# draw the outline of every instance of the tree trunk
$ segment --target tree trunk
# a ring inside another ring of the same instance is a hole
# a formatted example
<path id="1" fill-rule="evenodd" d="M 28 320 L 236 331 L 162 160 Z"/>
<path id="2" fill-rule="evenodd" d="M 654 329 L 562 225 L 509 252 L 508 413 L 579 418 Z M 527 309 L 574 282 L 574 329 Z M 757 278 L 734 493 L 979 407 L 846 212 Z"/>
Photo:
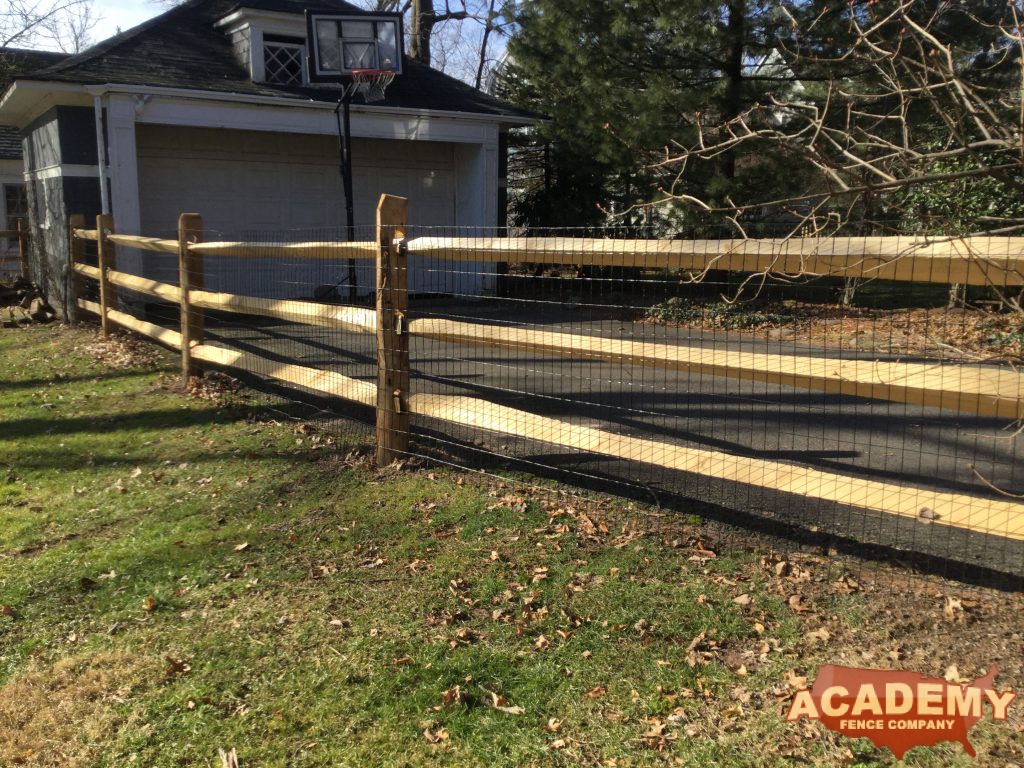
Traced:
<path id="1" fill-rule="evenodd" d="M 742 112 L 742 83 L 745 34 L 745 0 L 730 0 L 728 4 L 727 35 L 729 47 L 723 73 L 727 80 L 722 112 L 722 117 L 726 121 L 736 118 Z M 726 178 L 731 179 L 735 178 L 735 158 L 733 152 L 727 152 L 724 157 L 722 170 Z"/>
<path id="2" fill-rule="evenodd" d="M 411 59 L 429 66 L 431 62 L 431 39 L 433 28 L 437 20 L 433 0 L 413 0 L 412 4 L 411 19 L 412 26 L 408 54 Z"/>

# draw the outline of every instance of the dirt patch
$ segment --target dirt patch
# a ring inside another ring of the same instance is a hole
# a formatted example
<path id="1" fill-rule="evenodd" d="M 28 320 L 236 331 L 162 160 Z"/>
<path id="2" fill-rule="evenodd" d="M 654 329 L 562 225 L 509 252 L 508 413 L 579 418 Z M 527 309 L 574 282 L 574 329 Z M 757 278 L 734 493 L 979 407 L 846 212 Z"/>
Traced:
<path id="1" fill-rule="evenodd" d="M 95 755 L 96 745 L 110 742 L 117 731 L 131 724 L 128 716 L 121 713 L 122 707 L 146 682 L 159 679 L 159 670 L 142 660 L 124 653 L 103 653 L 65 658 L 48 667 L 35 661 L 0 688 L 0 765 L 48 768 L 59 765 L 68 768 L 90 765 Z"/>
<path id="2" fill-rule="evenodd" d="M 993 312 L 969 308 L 884 309 L 801 303 L 793 301 L 752 304 L 698 303 L 672 299 L 650 308 L 641 320 L 650 323 L 705 330 L 722 330 L 752 333 L 774 339 L 891 355 L 925 355 L 964 360 L 1004 359 L 1024 362 L 1024 318 L 1020 314 Z"/>

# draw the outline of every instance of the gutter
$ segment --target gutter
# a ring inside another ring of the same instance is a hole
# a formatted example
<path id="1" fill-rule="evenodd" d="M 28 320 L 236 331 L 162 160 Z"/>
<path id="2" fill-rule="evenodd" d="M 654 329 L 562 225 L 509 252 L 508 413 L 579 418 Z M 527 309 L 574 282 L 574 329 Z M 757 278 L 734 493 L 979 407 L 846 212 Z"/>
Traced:
<path id="1" fill-rule="evenodd" d="M 336 107 L 335 103 L 298 98 L 275 97 L 224 92 L 203 91 L 191 89 L 159 86 L 143 86 L 109 83 L 102 86 L 84 86 L 87 92 L 94 93 L 98 89 L 105 93 L 147 94 L 203 101 L 216 101 L 266 106 L 295 107 L 333 111 Z M 504 123 L 526 127 L 542 121 L 528 118 L 445 110 L 437 110 L 395 107 L 373 107 L 353 104 L 354 111 L 367 113 L 394 114 L 417 117 L 457 118 L 489 123 Z"/>
<path id="2" fill-rule="evenodd" d="M 34 92 L 43 97 L 58 94 L 92 96 L 116 93 L 141 94 L 179 98 L 200 101 L 212 101 L 289 108 L 302 108 L 328 111 L 335 108 L 335 103 L 296 98 L 273 97 L 227 92 L 223 93 L 182 88 L 111 83 L 96 85 L 87 85 L 61 82 L 17 79 L 0 98 L 0 112 L 20 95 Z M 550 122 L 550 118 L 529 118 L 513 116 L 487 115 L 469 112 L 391 107 L 374 108 L 363 105 L 353 105 L 356 111 L 361 113 L 394 114 L 410 117 L 429 118 L 453 118 L 493 124 L 503 124 L 512 127 L 528 127 L 539 123 Z"/>

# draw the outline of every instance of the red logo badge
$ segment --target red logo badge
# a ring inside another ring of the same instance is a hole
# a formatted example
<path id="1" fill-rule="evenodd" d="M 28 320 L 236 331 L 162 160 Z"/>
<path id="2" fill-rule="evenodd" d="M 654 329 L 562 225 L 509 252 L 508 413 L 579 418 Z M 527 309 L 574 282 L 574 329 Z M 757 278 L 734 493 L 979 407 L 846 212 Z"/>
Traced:
<path id="1" fill-rule="evenodd" d="M 867 737 L 878 747 L 889 747 L 897 759 L 902 759 L 908 750 L 917 746 L 934 746 L 942 741 L 960 742 L 971 757 L 977 754 L 967 738 L 970 730 L 982 717 L 987 704 L 995 720 L 1006 721 L 1009 707 L 1017 695 L 1009 690 L 999 693 L 993 686 L 999 669 L 992 665 L 987 675 L 967 685 L 960 685 L 910 672 L 873 670 L 827 665 L 821 667 L 812 688 L 797 692 L 786 718 L 789 722 L 804 717 L 822 722 L 831 730 L 855 738 Z"/>

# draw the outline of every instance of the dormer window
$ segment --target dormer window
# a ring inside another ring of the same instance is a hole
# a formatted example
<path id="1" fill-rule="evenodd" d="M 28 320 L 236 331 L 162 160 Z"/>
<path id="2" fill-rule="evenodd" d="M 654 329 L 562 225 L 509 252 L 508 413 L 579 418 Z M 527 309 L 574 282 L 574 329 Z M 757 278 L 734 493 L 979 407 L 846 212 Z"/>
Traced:
<path id="1" fill-rule="evenodd" d="M 304 70 L 305 48 L 304 39 L 265 34 L 263 41 L 264 74 L 266 83 L 286 85 L 302 85 L 304 81 Z"/>

